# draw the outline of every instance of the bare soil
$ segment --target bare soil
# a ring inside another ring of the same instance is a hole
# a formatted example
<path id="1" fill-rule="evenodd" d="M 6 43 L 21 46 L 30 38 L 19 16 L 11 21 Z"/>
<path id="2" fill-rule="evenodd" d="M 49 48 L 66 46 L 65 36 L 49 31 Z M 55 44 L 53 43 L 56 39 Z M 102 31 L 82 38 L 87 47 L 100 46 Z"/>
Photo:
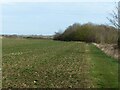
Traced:
<path id="1" fill-rule="evenodd" d="M 119 54 L 118 51 L 118 45 L 116 44 L 102 44 L 92 43 L 96 46 L 108 55 L 115 58 L 116 59 L 118 59 Z"/>

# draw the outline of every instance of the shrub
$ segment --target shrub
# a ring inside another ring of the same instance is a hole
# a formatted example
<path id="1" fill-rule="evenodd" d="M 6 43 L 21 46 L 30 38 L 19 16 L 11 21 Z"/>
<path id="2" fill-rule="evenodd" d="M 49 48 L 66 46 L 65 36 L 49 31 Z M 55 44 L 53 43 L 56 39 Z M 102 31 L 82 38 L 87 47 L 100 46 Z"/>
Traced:
<path id="1" fill-rule="evenodd" d="M 78 23 L 76 23 L 72 25 L 67 28 L 63 33 L 59 33 L 59 32 L 55 34 L 54 39 L 55 40 L 70 41 L 80 41 L 89 42 L 104 43 L 117 43 L 118 37 L 118 30 L 111 26 L 103 25 L 96 25 L 92 23 L 88 23 L 81 25 Z"/>

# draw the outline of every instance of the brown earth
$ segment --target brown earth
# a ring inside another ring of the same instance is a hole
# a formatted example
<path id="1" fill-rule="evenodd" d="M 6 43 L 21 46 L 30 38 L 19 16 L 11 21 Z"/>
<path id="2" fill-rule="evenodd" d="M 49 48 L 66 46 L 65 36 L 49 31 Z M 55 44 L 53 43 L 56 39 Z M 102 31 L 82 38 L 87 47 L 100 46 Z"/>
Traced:
<path id="1" fill-rule="evenodd" d="M 118 45 L 116 44 L 102 44 L 92 43 L 99 48 L 108 55 L 115 58 L 116 59 L 118 59 L 119 54 L 118 51 Z"/>

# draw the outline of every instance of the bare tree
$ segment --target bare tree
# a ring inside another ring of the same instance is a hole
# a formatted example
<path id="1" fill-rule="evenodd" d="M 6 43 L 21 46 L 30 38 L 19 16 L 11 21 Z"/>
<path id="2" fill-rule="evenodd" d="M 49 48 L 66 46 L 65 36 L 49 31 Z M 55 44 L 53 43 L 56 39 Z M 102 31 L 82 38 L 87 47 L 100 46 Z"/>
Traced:
<path id="1" fill-rule="evenodd" d="M 118 31 L 118 41 L 117 39 L 118 43 L 118 47 L 120 50 L 120 1 L 119 1 L 116 6 L 114 11 L 112 11 L 111 15 L 110 13 L 111 18 L 107 18 L 111 23 L 111 24 L 115 26 L 115 27 Z"/>
<path id="2" fill-rule="evenodd" d="M 120 29 L 120 0 L 115 8 L 116 9 L 111 12 L 113 13 L 110 13 L 111 18 L 108 18 L 107 16 L 107 18 L 111 23 L 113 25 L 118 29 Z"/>

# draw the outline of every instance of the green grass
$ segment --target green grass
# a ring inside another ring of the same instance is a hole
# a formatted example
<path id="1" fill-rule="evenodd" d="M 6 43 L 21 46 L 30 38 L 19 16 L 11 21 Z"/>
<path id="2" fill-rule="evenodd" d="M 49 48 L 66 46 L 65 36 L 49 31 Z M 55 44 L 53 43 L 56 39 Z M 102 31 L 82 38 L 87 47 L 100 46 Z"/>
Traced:
<path id="1" fill-rule="evenodd" d="M 103 87 L 109 88 L 113 88 L 118 87 L 118 61 L 109 56 L 107 56 L 100 50 L 94 46 L 92 45 L 90 45 L 90 54 L 92 66 L 91 73 L 92 71 L 92 76 L 94 77 L 95 83 L 96 84 L 95 87 L 96 87 L 105 88 Z"/>
<path id="2" fill-rule="evenodd" d="M 78 42 L 65 42 L 49 40 L 42 40 L 22 39 L 12 39 L 4 38 L 3 41 L 3 46 L 2 50 L 3 56 L 2 62 L 3 60 L 3 86 L 4 88 L 8 87 L 19 88 L 19 87 L 24 88 L 33 88 L 37 87 L 44 88 L 48 87 L 51 88 L 63 88 L 61 87 L 68 88 L 93 88 L 95 87 L 100 88 L 104 87 L 105 88 L 107 87 L 114 88 L 118 87 L 118 78 L 117 80 L 118 74 L 118 67 L 117 69 L 118 63 L 112 58 L 107 56 L 100 50 L 93 45 L 91 44 L 82 43 Z"/>

